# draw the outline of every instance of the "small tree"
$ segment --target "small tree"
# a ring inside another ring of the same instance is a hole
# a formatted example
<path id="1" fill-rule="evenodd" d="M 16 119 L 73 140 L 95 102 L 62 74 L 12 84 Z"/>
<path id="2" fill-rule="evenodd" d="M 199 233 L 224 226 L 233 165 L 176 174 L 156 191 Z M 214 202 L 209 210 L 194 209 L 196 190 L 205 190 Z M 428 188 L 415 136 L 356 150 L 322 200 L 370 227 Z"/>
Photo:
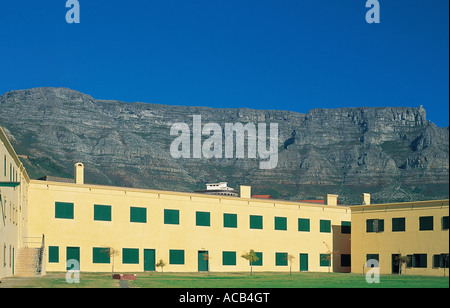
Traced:
<path id="1" fill-rule="evenodd" d="M 328 273 L 330 273 L 332 258 L 331 260 L 332 252 L 329 247 L 327 243 L 323 242 L 327 248 L 328 249 L 326 253 L 321 257 L 321 260 L 327 262 L 328 264 Z"/>
<path id="2" fill-rule="evenodd" d="M 154 265 L 157 267 L 161 267 L 162 273 L 163 276 L 163 269 L 166 265 L 166 264 L 163 259 L 161 259 L 158 261 L 159 262 Z"/>
<path id="3" fill-rule="evenodd" d="M 206 250 L 204 254 L 203 252 L 203 257 L 206 262 L 207 260 L 207 272 L 209 276 L 210 273 L 210 262 L 209 262 L 211 258 Z"/>
<path id="4" fill-rule="evenodd" d="M 288 263 L 289 261 L 290 271 L 290 276 L 292 273 L 292 262 L 294 258 L 295 260 L 295 257 L 293 255 L 289 254 L 287 256 Z"/>
<path id="5" fill-rule="evenodd" d="M 119 251 L 111 247 L 106 247 L 108 248 L 104 248 L 103 252 L 107 254 L 110 259 L 112 256 L 112 277 L 114 274 L 114 270 L 115 256 L 117 256 L 119 255 Z"/>
<path id="6" fill-rule="evenodd" d="M 259 260 L 259 259 L 256 254 L 256 252 L 252 249 L 247 253 L 245 253 L 240 256 L 250 262 L 251 272 L 251 276 L 252 274 L 252 269 L 253 263 Z"/>
<path id="7" fill-rule="evenodd" d="M 398 262 L 399 270 L 399 274 L 402 274 L 402 270 L 403 264 L 407 264 L 410 260 L 410 257 L 406 256 L 402 256 L 401 254 L 398 256 L 396 256 L 395 261 Z M 406 266 L 405 268 L 405 275 L 406 273 Z"/>

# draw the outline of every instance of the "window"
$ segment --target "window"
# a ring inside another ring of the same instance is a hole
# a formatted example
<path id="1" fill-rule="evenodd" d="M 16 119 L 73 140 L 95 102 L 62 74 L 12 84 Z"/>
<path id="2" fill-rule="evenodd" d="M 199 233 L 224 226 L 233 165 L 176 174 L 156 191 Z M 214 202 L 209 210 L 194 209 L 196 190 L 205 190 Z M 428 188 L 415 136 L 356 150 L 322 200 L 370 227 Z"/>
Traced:
<path id="1" fill-rule="evenodd" d="M 130 222 L 142 223 L 146 223 L 147 221 L 147 209 L 142 207 L 130 207 Z"/>
<path id="2" fill-rule="evenodd" d="M 185 257 L 184 254 L 184 250 L 170 250 L 169 253 L 169 264 L 179 265 L 183 265 L 185 261 L 184 262 Z"/>
<path id="3" fill-rule="evenodd" d="M 349 254 L 341 254 L 341 267 L 350 267 L 351 265 L 351 255 Z"/>
<path id="4" fill-rule="evenodd" d="M 349 221 L 342 221 L 341 224 L 341 233 L 344 234 L 351 234 L 351 222 Z"/>
<path id="5" fill-rule="evenodd" d="M 377 262 L 373 262 L 369 263 L 372 265 L 369 267 L 379 267 L 375 265 L 379 265 L 379 254 L 367 254 L 366 257 L 366 267 L 367 265 L 367 261 L 374 260 Z"/>
<path id="6" fill-rule="evenodd" d="M 198 212 L 197 210 L 196 215 L 196 226 L 210 226 L 210 212 Z"/>
<path id="7" fill-rule="evenodd" d="M 306 232 L 310 232 L 310 219 L 303 218 L 299 218 L 298 221 L 298 231 Z"/>
<path id="8" fill-rule="evenodd" d="M 449 216 L 445 216 L 443 217 L 442 218 L 442 230 L 449 230 Z"/>
<path id="9" fill-rule="evenodd" d="M 263 253 L 261 252 L 255 252 L 256 256 L 259 259 L 251 264 L 254 266 L 262 266 L 263 264 Z"/>
<path id="10" fill-rule="evenodd" d="M 179 210 L 165 209 L 164 212 L 164 223 L 167 224 L 173 224 L 178 225 L 179 223 Z"/>
<path id="11" fill-rule="evenodd" d="M 237 228 L 237 214 L 230 214 L 224 213 L 223 216 L 223 221 L 224 227 L 229 228 Z"/>
<path id="12" fill-rule="evenodd" d="M 433 216 L 426 216 L 424 217 L 419 217 L 419 229 L 420 231 L 424 231 L 433 230 Z"/>
<path id="13" fill-rule="evenodd" d="M 325 233 L 331 233 L 331 221 L 329 220 L 320 220 L 320 232 Z"/>
<path id="14" fill-rule="evenodd" d="M 250 215 L 250 229 L 263 229 L 263 216 Z"/>
<path id="15" fill-rule="evenodd" d="M 107 205 L 96 205 L 95 203 L 94 208 L 94 220 L 103 221 L 111 221 L 111 206 Z"/>
<path id="16" fill-rule="evenodd" d="M 232 251 L 223 251 L 223 260 L 222 264 L 225 266 L 231 266 L 236 265 L 236 252 Z"/>
<path id="17" fill-rule="evenodd" d="M 427 268 L 427 254 L 413 254 L 412 263 L 413 263 L 413 267 L 418 268 Z"/>
<path id="18" fill-rule="evenodd" d="M 122 263 L 125 264 L 139 264 L 139 249 L 135 248 L 123 248 L 122 251 Z"/>
<path id="19" fill-rule="evenodd" d="M 275 217 L 275 221 L 274 222 L 275 226 L 275 230 L 287 230 L 287 218 L 285 217 Z"/>
<path id="20" fill-rule="evenodd" d="M 433 255 L 433 267 L 436 268 L 449 268 L 449 255 L 448 253 L 446 254 L 439 254 Z"/>
<path id="21" fill-rule="evenodd" d="M 408 268 L 412 268 L 413 266 L 412 259 L 413 261 L 413 255 L 407 255 L 407 262 L 406 267 Z"/>
<path id="22" fill-rule="evenodd" d="M 68 219 L 73 219 L 74 217 L 74 204 L 72 203 L 59 202 L 55 202 L 55 218 Z"/>
<path id="23" fill-rule="evenodd" d="M 385 231 L 384 230 L 384 220 L 382 219 L 370 219 L 366 220 L 366 231 L 369 233 L 374 232 L 376 233 Z"/>
<path id="24" fill-rule="evenodd" d="M 405 218 L 392 218 L 392 231 L 394 232 L 398 232 L 405 231 Z"/>
<path id="25" fill-rule="evenodd" d="M 101 248 L 93 247 L 93 263 L 97 263 L 108 264 L 110 263 L 110 248 Z M 138 260 L 137 258 L 137 262 L 138 264 Z"/>
<path id="26" fill-rule="evenodd" d="M 326 267 L 331 266 L 331 254 L 320 254 L 320 266 L 322 267 Z"/>
<path id="27" fill-rule="evenodd" d="M 49 257 L 48 262 L 51 263 L 59 263 L 59 247 L 57 246 L 49 246 L 48 249 L 48 255 Z"/>
<path id="28" fill-rule="evenodd" d="M 277 252 L 275 255 L 276 264 L 274 265 L 279 266 L 287 266 L 288 264 L 288 253 L 281 253 Z"/>

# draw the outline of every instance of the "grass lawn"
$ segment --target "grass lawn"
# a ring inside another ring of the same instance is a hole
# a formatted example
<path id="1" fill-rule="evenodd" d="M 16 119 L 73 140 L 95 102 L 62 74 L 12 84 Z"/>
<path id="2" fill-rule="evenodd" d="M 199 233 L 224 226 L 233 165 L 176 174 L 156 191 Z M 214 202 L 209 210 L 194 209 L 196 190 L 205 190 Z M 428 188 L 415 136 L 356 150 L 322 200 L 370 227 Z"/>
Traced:
<path id="1" fill-rule="evenodd" d="M 129 282 L 129 287 L 134 288 L 449 288 L 449 277 L 435 277 L 392 275 L 381 275 L 379 284 L 368 284 L 365 279 L 365 275 L 357 274 L 331 273 L 316 273 L 304 272 L 291 274 L 285 273 L 254 273 L 252 277 L 247 273 L 204 273 L 164 273 L 137 273 L 137 279 Z M 119 281 L 111 279 L 111 274 L 105 273 L 80 273 L 80 283 L 70 284 L 66 282 L 65 273 L 49 273 L 41 278 L 20 278 L 16 277 L 3 279 L 0 288 L 12 288 L 16 287 L 25 288 L 119 288 Z"/>

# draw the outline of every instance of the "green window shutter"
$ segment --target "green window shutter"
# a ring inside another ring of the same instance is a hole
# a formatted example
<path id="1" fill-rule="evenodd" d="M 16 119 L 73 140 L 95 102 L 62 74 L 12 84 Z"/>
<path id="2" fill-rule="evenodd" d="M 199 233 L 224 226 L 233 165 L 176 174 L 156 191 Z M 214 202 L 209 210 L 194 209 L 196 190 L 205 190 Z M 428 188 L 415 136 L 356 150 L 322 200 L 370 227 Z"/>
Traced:
<path id="1" fill-rule="evenodd" d="M 142 223 L 146 223 L 147 221 L 147 209 L 142 207 L 130 207 L 130 222 Z"/>
<path id="2" fill-rule="evenodd" d="M 122 251 L 122 263 L 125 264 L 139 264 L 139 249 L 137 248 L 123 248 Z"/>
<path id="3" fill-rule="evenodd" d="M 274 265 L 279 266 L 287 266 L 288 264 L 288 253 L 278 253 L 278 251 L 275 255 L 276 264 Z"/>
<path id="4" fill-rule="evenodd" d="M 110 262 L 110 248 L 103 248 L 93 247 L 93 263 L 109 264 Z"/>
<path id="5" fill-rule="evenodd" d="M 74 205 L 73 203 L 59 202 L 55 202 L 55 218 L 66 219 L 73 219 L 74 217 Z"/>
<path id="6" fill-rule="evenodd" d="M 349 221 L 342 221 L 341 224 L 341 233 L 344 234 L 351 234 L 351 222 Z"/>
<path id="7" fill-rule="evenodd" d="M 196 215 L 196 226 L 210 226 L 210 212 L 198 212 L 197 210 Z"/>
<path id="8" fill-rule="evenodd" d="M 367 254 L 366 257 L 366 261 L 372 260 L 376 260 L 378 263 L 379 265 L 379 254 Z"/>
<path id="9" fill-rule="evenodd" d="M 407 255 L 408 260 L 406 266 L 408 268 L 412 268 L 413 266 L 413 255 Z"/>
<path id="10" fill-rule="evenodd" d="M 384 220 L 382 219 L 378 219 L 378 231 L 376 232 L 383 232 L 384 230 Z"/>
<path id="11" fill-rule="evenodd" d="M 250 229 L 263 229 L 263 216 L 251 215 L 250 216 Z"/>
<path id="12" fill-rule="evenodd" d="M 169 264 L 179 265 L 183 265 L 185 261 L 183 260 L 185 259 L 184 250 L 170 250 L 169 253 Z"/>
<path id="13" fill-rule="evenodd" d="M 426 268 L 427 266 L 427 254 L 414 254 L 413 257 L 413 267 L 420 268 Z"/>
<path id="14" fill-rule="evenodd" d="M 449 268 L 449 254 L 447 253 L 443 253 L 445 254 L 441 254 L 441 267 L 444 268 Z"/>
<path id="15" fill-rule="evenodd" d="M 164 209 L 164 223 L 167 224 L 172 224 L 179 225 L 179 210 L 168 209 Z"/>
<path id="16" fill-rule="evenodd" d="M 374 232 L 374 220 L 372 219 L 367 219 L 366 222 L 366 232 Z"/>
<path id="17" fill-rule="evenodd" d="M 433 230 L 433 216 L 427 216 L 425 217 L 419 217 L 419 229 L 420 231 L 424 231 Z"/>
<path id="18" fill-rule="evenodd" d="M 49 257 L 48 262 L 51 263 L 59 263 L 59 247 L 57 246 L 49 246 L 48 249 L 48 255 Z"/>
<path id="19" fill-rule="evenodd" d="M 221 263 L 225 266 L 231 266 L 236 265 L 236 252 L 232 251 L 223 251 L 223 263 Z"/>
<path id="20" fill-rule="evenodd" d="M 100 205 L 94 204 L 94 220 L 103 221 L 111 221 L 111 206 L 109 205 Z"/>
<path id="21" fill-rule="evenodd" d="M 263 253 L 261 252 L 255 252 L 255 254 L 258 259 L 258 260 L 253 262 L 252 265 L 255 266 L 262 266 L 263 264 Z"/>
<path id="22" fill-rule="evenodd" d="M 442 230 L 449 230 L 449 216 L 445 216 L 443 217 L 442 218 Z"/>
<path id="23" fill-rule="evenodd" d="M 438 268 L 442 267 L 442 260 L 441 255 L 433 255 L 433 268 Z"/>
<path id="24" fill-rule="evenodd" d="M 229 228 L 237 228 L 237 214 L 230 214 L 224 213 L 223 216 L 224 223 L 224 227 Z"/>
<path id="25" fill-rule="evenodd" d="M 303 218 L 299 218 L 298 221 L 298 231 L 306 232 L 310 232 L 310 219 Z"/>
<path id="26" fill-rule="evenodd" d="M 405 231 L 405 218 L 392 218 L 392 231 L 395 232 Z"/>
<path id="27" fill-rule="evenodd" d="M 320 254 L 320 266 L 323 267 L 327 267 L 331 265 L 331 254 Z"/>
<path id="28" fill-rule="evenodd" d="M 320 232 L 325 233 L 331 233 L 331 221 L 329 220 L 320 220 Z"/>
<path id="29" fill-rule="evenodd" d="M 287 218 L 285 217 L 275 217 L 274 226 L 275 224 L 275 230 L 287 230 Z"/>

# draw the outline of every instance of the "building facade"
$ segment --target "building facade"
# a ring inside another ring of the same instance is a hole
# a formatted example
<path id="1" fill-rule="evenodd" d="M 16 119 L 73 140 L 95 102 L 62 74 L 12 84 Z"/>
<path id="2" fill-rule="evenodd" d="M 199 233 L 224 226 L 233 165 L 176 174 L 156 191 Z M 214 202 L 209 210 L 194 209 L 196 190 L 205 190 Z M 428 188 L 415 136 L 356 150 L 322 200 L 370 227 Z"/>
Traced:
<path id="1" fill-rule="evenodd" d="M 441 200 L 369 205 L 351 206 L 352 236 L 352 273 L 365 273 L 376 263 L 381 274 L 394 274 L 429 275 L 442 276 L 448 270 L 449 264 L 448 260 L 449 254 L 449 200 Z M 376 260 L 371 262 L 367 264 L 368 260 Z M 403 256 L 403 262 L 400 261 Z"/>
<path id="2" fill-rule="evenodd" d="M 44 232 L 47 246 L 47 271 L 66 271 L 66 260 L 77 259 L 81 271 L 96 272 L 107 272 L 112 270 L 124 272 L 155 271 L 155 263 L 162 259 L 167 264 L 163 271 L 172 272 L 187 272 L 206 271 L 225 272 L 250 270 L 249 262 L 240 256 L 252 248 L 260 259 L 253 264 L 253 271 L 327 271 L 350 272 L 350 211 L 348 207 L 309 204 L 272 200 L 258 200 L 247 198 L 137 189 L 95 185 L 62 183 L 31 180 L 29 191 L 30 207 L 29 233 L 36 235 Z"/>
<path id="3" fill-rule="evenodd" d="M 11 276 L 15 274 L 16 260 L 18 249 L 24 245 L 27 240 L 27 195 L 29 179 L 27 174 L 22 164 L 13 149 L 2 128 L 0 126 L 0 277 Z"/>

